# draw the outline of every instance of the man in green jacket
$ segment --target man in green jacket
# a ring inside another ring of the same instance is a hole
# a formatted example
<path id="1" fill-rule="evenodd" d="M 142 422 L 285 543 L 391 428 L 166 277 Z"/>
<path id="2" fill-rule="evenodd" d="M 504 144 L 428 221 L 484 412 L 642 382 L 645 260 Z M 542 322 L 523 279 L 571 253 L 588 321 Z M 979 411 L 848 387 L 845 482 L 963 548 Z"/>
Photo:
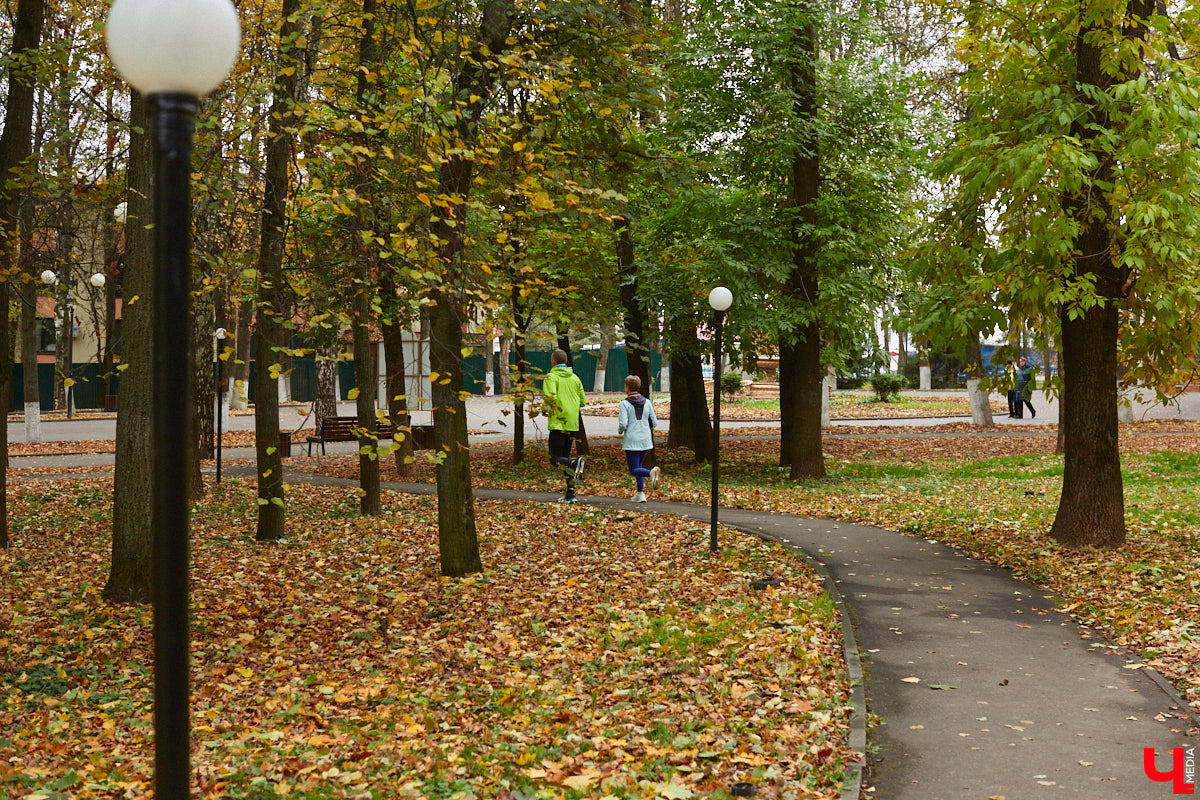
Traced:
<path id="1" fill-rule="evenodd" d="M 575 480 L 582 478 L 586 458 L 582 456 L 572 460 L 570 456 L 572 444 L 580 428 L 580 410 L 587 402 L 581 381 L 567 365 L 567 353 L 561 349 L 555 349 L 551 358 L 552 368 L 543 381 L 544 406 L 548 417 L 548 448 L 552 463 L 563 468 L 566 478 L 566 490 L 560 502 L 576 503 Z"/>

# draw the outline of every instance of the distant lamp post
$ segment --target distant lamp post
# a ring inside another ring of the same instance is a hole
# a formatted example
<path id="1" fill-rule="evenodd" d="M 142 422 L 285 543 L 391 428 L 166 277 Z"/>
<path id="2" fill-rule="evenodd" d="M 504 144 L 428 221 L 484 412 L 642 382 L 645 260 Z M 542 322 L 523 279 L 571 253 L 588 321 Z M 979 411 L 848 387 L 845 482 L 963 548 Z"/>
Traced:
<path id="1" fill-rule="evenodd" d="M 722 286 L 717 286 L 709 292 L 708 301 L 714 312 L 714 329 L 715 333 L 713 378 L 714 402 L 713 425 L 714 429 L 711 484 L 711 503 L 710 552 L 716 554 L 718 547 L 717 531 L 719 500 L 720 425 L 720 408 L 722 365 L 722 330 L 725 313 L 733 303 L 733 296 L 730 290 Z"/>
<path id="2" fill-rule="evenodd" d="M 215 385 L 217 405 L 216 412 L 217 440 L 216 463 L 216 482 L 220 484 L 222 476 L 222 449 L 223 429 L 225 410 L 225 385 L 222 355 L 225 349 L 226 329 L 222 327 L 218 327 L 215 332 L 218 361 L 218 373 Z"/>
<path id="3" fill-rule="evenodd" d="M 154 216 L 155 246 L 152 300 L 153 335 L 152 398 L 153 541 L 155 796 L 161 800 L 185 800 L 190 795 L 189 648 L 188 615 L 188 462 L 195 450 L 188 438 L 189 355 L 191 211 L 190 182 L 195 115 L 199 97 L 216 88 L 226 77 L 238 56 L 241 35 L 237 12 L 231 0 L 114 0 L 107 19 L 106 37 L 109 54 L 118 72 L 147 99 L 151 112 L 151 136 L 155 144 Z"/>

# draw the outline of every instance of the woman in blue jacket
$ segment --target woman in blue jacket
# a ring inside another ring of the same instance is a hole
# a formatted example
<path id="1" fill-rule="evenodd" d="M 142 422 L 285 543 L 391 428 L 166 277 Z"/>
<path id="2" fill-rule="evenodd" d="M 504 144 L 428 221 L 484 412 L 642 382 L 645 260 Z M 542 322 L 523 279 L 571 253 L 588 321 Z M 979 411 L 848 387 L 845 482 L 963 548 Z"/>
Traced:
<path id="1" fill-rule="evenodd" d="M 653 449 L 652 431 L 658 426 L 652 403 L 638 392 L 641 385 L 639 376 L 631 375 L 625 378 L 626 397 L 619 406 L 618 433 L 623 435 L 623 445 L 630 474 L 636 479 L 637 491 L 632 500 L 636 502 L 646 502 L 645 481 L 649 479 L 651 488 L 656 487 L 661 470 L 656 466 L 652 469 L 646 469 L 643 465 L 646 454 Z"/>

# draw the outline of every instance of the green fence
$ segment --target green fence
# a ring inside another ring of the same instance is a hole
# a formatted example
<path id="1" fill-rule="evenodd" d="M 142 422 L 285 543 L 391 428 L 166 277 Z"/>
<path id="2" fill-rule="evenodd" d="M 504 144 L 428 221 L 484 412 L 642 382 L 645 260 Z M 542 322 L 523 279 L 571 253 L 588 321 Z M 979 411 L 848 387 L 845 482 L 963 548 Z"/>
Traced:
<path id="1" fill-rule="evenodd" d="M 99 368 L 97 364 L 74 364 L 73 375 L 75 383 L 73 387 L 74 403 L 76 408 L 83 409 L 104 407 L 103 398 L 97 397 Z M 43 411 L 53 410 L 53 397 L 55 365 L 51 363 L 38 363 L 38 373 L 39 403 Z M 24 411 L 23 389 L 24 377 L 24 364 L 14 363 L 12 369 L 12 382 L 10 386 L 10 411 Z M 116 394 L 119 381 L 119 374 L 115 374 L 109 378 L 109 394 Z"/>
<path id="2" fill-rule="evenodd" d="M 604 387 L 595 387 L 596 350 L 573 353 L 574 370 L 580 377 L 586 391 L 622 392 L 624 378 L 628 373 L 628 359 L 624 348 L 615 348 L 609 351 Z M 74 396 L 76 409 L 102 408 L 105 400 L 97 396 L 98 364 L 76 364 L 74 370 Z M 289 374 L 293 401 L 310 402 L 316 397 L 315 359 L 294 359 Z M 471 355 L 464 359 L 464 389 L 472 394 L 483 395 L 486 383 L 486 359 L 481 355 Z M 46 411 L 53 410 L 54 364 L 38 364 L 39 394 L 41 409 Z M 348 400 L 348 394 L 356 385 L 353 362 L 341 361 L 337 363 L 341 400 Z M 538 380 L 550 369 L 550 351 L 527 352 L 526 358 L 531 372 Z M 23 364 L 13 364 L 11 391 L 11 410 L 22 411 Z M 652 353 L 652 370 L 654 391 L 663 391 L 659 380 L 661 361 L 659 353 Z M 254 403 L 255 395 L 254 362 L 251 360 L 247 390 L 249 401 Z M 110 378 L 109 394 L 118 394 L 119 373 Z M 510 364 L 515 364 L 515 355 L 510 357 Z M 214 376 L 218 366 L 214 363 Z"/>

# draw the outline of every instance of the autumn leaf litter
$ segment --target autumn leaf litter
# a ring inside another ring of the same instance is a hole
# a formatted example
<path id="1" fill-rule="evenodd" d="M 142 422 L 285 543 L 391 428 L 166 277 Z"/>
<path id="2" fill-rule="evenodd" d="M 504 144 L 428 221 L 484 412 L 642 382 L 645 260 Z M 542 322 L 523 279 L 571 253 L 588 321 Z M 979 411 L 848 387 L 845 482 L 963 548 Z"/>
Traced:
<path id="1" fill-rule="evenodd" d="M 721 557 L 708 556 L 706 534 L 682 519 L 544 505 L 478 502 L 483 573 L 458 581 L 438 576 L 435 500 L 387 494 L 382 518 L 361 519 L 353 489 L 307 486 L 291 494 L 289 540 L 279 545 L 253 542 L 253 486 L 227 480 L 193 517 L 193 710 L 195 783 L 205 797 L 319 797 L 534 796 L 720 797 L 737 781 L 752 781 L 762 797 L 835 797 L 846 758 L 848 700 L 838 619 L 818 580 L 800 559 L 753 537 L 727 532 Z M 19 487 L 10 501 L 14 548 L 0 554 L 4 591 L 0 641 L 0 787 L 12 797 L 148 797 L 152 755 L 149 609 L 108 604 L 100 596 L 107 570 L 111 482 L 79 480 Z M 755 592 L 748 582 L 763 575 L 780 577 L 783 585 Z"/>

